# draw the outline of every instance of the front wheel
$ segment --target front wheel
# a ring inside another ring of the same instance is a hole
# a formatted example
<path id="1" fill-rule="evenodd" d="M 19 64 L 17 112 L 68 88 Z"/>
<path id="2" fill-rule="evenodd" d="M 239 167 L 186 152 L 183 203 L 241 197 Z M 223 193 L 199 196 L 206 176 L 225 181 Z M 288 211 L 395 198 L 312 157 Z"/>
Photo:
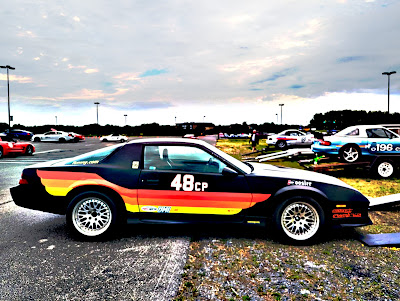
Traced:
<path id="1" fill-rule="evenodd" d="M 30 145 L 28 145 L 25 152 L 26 155 L 33 155 L 33 147 Z"/>
<path id="2" fill-rule="evenodd" d="M 3 156 L 3 149 L 0 145 L 0 158 L 4 157 Z"/>
<path id="3" fill-rule="evenodd" d="M 286 141 L 282 140 L 279 140 L 276 144 L 277 148 L 282 149 L 280 150 L 285 150 L 287 148 L 287 144 Z"/>
<path id="4" fill-rule="evenodd" d="M 67 212 L 67 225 L 75 235 L 87 238 L 101 238 L 109 235 L 117 225 L 118 215 L 115 203 L 106 195 L 102 193 L 92 191 L 94 192 L 84 192 L 74 197 L 68 207 Z"/>
<path id="5" fill-rule="evenodd" d="M 283 241 L 287 241 L 291 243 L 308 243 L 315 240 L 321 231 L 325 221 L 323 209 L 321 207 L 313 198 L 305 196 L 295 196 L 287 199 L 277 206 L 274 217 L 275 226 Z"/>
<path id="6" fill-rule="evenodd" d="M 35 142 L 39 142 L 42 140 L 38 137 L 35 137 L 34 140 Z"/>

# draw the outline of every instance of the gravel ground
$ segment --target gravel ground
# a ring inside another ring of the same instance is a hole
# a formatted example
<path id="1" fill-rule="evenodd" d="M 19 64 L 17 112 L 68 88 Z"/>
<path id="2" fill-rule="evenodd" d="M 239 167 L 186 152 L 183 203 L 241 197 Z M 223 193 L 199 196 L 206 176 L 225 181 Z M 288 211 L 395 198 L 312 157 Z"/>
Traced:
<path id="1" fill-rule="evenodd" d="M 345 229 L 336 229 L 327 235 L 324 241 L 312 246 L 292 246 L 280 244 L 269 238 L 265 238 L 260 230 L 246 230 L 235 229 L 236 236 L 226 237 L 221 233 L 213 237 L 192 238 L 188 260 L 186 264 L 178 296 L 175 300 L 400 300 L 400 261 L 398 248 L 377 247 L 373 248 L 365 246 L 356 239 L 358 231 L 350 228 Z M 225 230 L 232 231 L 232 227 Z"/>

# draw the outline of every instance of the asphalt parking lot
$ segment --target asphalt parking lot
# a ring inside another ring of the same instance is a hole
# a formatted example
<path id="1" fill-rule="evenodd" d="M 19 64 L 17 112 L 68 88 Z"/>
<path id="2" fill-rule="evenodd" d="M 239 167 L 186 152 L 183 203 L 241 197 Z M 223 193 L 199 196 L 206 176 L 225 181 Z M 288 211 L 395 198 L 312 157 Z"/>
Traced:
<path id="1" fill-rule="evenodd" d="M 0 244 L 0 261 L 2 268 L 0 272 L 0 300 L 171 300 L 177 292 L 183 268 L 187 258 L 190 238 L 181 233 L 174 236 L 168 227 L 146 226 L 129 226 L 112 241 L 100 242 L 75 241 L 68 232 L 65 223 L 65 216 L 56 215 L 22 208 L 15 205 L 11 200 L 8 189 L 17 185 L 23 168 L 34 163 L 74 156 L 113 144 L 100 142 L 94 138 L 87 138 L 85 142 L 73 143 L 34 143 L 37 152 L 32 156 L 3 157 L 0 161 L 2 175 L 0 181 L 0 227 L 3 235 Z"/>

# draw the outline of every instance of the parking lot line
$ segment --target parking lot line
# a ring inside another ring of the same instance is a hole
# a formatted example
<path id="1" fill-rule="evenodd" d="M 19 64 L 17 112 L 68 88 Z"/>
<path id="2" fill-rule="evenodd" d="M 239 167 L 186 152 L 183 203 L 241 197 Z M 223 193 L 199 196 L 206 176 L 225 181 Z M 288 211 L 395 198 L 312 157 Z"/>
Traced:
<path id="1" fill-rule="evenodd" d="M 38 154 L 45 153 L 53 152 L 62 151 L 62 149 L 55 149 L 51 150 L 43 151 L 39 152 L 35 152 L 34 154 Z"/>

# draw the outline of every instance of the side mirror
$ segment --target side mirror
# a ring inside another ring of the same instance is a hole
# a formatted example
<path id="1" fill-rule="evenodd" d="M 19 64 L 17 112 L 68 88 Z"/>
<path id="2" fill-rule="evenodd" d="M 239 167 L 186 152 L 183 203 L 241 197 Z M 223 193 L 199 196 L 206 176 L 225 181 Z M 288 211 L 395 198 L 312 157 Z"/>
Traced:
<path id="1" fill-rule="evenodd" d="M 234 177 L 238 176 L 238 173 L 232 169 L 228 167 L 224 167 L 226 168 L 223 168 L 222 173 L 223 176 Z"/>

